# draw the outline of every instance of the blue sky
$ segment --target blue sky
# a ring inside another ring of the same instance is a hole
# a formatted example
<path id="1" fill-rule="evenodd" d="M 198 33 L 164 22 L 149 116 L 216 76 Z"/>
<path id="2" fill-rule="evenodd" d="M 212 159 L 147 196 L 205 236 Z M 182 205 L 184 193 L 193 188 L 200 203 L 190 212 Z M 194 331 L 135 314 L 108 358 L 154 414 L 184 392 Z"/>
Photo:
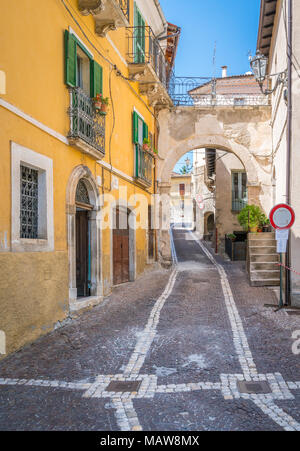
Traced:
<path id="1" fill-rule="evenodd" d="M 215 41 L 217 46 L 216 59 L 217 76 L 221 76 L 221 66 L 228 65 L 228 75 L 242 74 L 249 71 L 248 51 L 255 55 L 258 29 L 260 6 L 260 0 L 160 0 L 162 8 L 168 21 L 174 23 L 182 28 L 182 32 L 176 60 L 176 76 L 188 76 L 209 77 L 214 75 L 213 62 L 213 57 Z"/>
<path id="2" fill-rule="evenodd" d="M 228 65 L 228 75 L 243 74 L 250 70 L 248 55 L 249 50 L 254 55 L 256 50 L 260 5 L 260 0 L 160 0 L 162 8 L 168 21 L 180 26 L 182 30 L 175 66 L 177 76 L 188 76 L 209 77 L 214 76 L 213 58 L 215 42 L 216 42 L 216 77 L 221 76 L 221 66 Z M 182 162 L 176 167 L 176 171 L 182 166 Z"/>

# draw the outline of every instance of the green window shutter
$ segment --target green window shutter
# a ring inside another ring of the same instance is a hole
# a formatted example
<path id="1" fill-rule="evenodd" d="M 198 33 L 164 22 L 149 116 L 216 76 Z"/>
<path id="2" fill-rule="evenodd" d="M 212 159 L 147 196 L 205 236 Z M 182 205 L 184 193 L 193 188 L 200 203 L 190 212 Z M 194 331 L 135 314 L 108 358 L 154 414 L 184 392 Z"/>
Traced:
<path id="1" fill-rule="evenodd" d="M 76 87 L 77 83 L 76 77 L 77 69 L 77 43 L 75 37 L 66 30 L 65 33 L 65 82 L 68 86 L 72 87 Z"/>
<path id="2" fill-rule="evenodd" d="M 103 70 L 101 66 L 95 61 L 91 59 L 91 97 L 94 98 L 98 95 L 96 94 L 102 94 L 103 92 Z"/>
<path id="3" fill-rule="evenodd" d="M 144 121 L 143 126 L 143 138 L 146 139 L 144 138 L 148 139 L 149 137 L 149 133 L 148 126 Z"/>
<path id="4" fill-rule="evenodd" d="M 139 118 L 138 114 L 135 112 L 133 112 L 133 142 L 134 144 L 138 144 L 139 142 L 139 123 L 138 125 Z"/>

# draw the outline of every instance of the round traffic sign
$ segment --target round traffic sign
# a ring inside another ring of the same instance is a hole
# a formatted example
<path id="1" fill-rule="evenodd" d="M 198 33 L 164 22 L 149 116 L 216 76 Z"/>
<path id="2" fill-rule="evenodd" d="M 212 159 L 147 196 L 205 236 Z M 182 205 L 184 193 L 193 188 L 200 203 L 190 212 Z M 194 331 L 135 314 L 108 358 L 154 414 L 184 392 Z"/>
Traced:
<path id="1" fill-rule="evenodd" d="M 290 229 L 294 224 L 295 220 L 295 213 L 293 209 L 293 208 L 286 204 L 279 204 L 272 209 L 269 216 L 270 222 L 273 227 L 274 228 L 280 230 Z"/>

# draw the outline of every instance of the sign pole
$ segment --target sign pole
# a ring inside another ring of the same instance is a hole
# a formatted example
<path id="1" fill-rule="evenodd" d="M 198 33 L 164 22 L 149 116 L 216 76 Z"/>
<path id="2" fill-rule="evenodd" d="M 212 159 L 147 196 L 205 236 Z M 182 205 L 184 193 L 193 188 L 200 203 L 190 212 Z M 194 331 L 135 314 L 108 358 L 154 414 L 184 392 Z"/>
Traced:
<path id="1" fill-rule="evenodd" d="M 283 255 L 284 254 L 280 253 L 280 300 L 279 309 L 282 309 L 284 305 L 283 302 L 283 269 L 282 265 L 283 261 Z"/>
<path id="2" fill-rule="evenodd" d="M 290 205 L 284 204 L 279 204 L 274 207 L 271 211 L 269 216 L 270 222 L 272 226 L 276 231 L 277 248 L 277 252 L 280 256 L 280 295 L 279 306 L 278 311 L 284 308 L 283 295 L 283 254 L 286 254 L 287 250 L 287 246 L 289 239 L 289 231 L 295 223 L 295 213 L 293 209 Z M 288 281 L 288 277 L 286 283 L 286 295 L 287 297 Z"/>

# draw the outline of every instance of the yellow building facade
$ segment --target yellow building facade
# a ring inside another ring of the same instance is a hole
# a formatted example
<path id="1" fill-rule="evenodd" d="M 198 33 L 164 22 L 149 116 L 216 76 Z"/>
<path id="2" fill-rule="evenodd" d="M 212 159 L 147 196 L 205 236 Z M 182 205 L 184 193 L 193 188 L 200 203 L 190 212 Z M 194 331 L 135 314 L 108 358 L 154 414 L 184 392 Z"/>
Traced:
<path id="1" fill-rule="evenodd" d="M 167 32 L 167 23 L 157 0 L 54 0 L 15 2 L 0 1 L 0 67 L 2 82 L 0 97 L 0 124 L 1 162 L 0 193 L 0 329 L 5 339 L 5 355 L 51 331 L 71 315 L 98 304 L 110 293 L 114 285 L 135 279 L 156 257 L 155 237 L 149 230 L 148 221 L 151 211 L 151 195 L 155 193 L 155 169 L 157 153 L 156 109 L 171 103 L 166 87 L 169 74 L 164 52 L 154 37 Z M 124 220 L 141 226 L 122 229 L 119 225 Z M 105 226 L 113 220 L 116 227 Z"/>

